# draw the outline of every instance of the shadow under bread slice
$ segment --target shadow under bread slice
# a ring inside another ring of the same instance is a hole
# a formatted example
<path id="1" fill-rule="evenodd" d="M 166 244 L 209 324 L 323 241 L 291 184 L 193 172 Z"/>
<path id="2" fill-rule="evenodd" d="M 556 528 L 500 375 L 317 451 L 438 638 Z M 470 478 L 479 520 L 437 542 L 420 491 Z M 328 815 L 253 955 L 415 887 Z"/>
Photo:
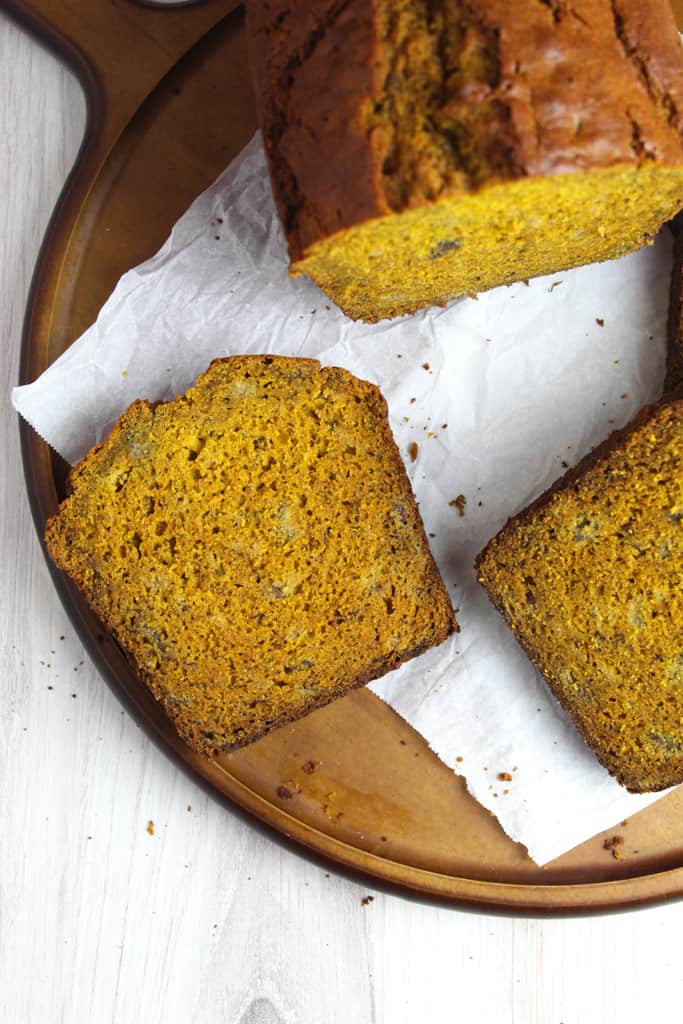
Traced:
<path id="1" fill-rule="evenodd" d="M 522 513 L 511 519 L 476 559 L 479 581 L 601 762 L 620 783 L 633 792 L 657 791 L 683 781 L 683 399 L 648 407 L 627 427 L 615 433 Z"/>
<path id="2" fill-rule="evenodd" d="M 47 525 L 46 542 L 53 560 L 71 577 L 115 637 L 189 745 L 203 753 L 238 747 L 319 707 L 444 641 L 458 627 L 449 597 L 431 555 L 411 488 L 388 424 L 386 403 L 376 387 L 339 368 L 321 368 L 316 360 L 260 356 L 217 359 L 186 395 L 155 406 L 136 401 L 120 418 L 108 439 L 90 452 L 72 473 L 72 491 Z"/>

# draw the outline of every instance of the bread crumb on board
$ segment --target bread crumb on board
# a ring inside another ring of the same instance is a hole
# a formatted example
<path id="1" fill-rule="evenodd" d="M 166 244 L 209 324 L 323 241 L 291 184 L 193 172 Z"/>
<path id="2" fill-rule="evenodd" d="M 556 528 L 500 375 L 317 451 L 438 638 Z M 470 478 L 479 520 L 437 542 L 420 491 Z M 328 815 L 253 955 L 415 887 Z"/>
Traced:
<path id="1" fill-rule="evenodd" d="M 624 842 L 624 836 L 617 834 L 607 838 L 603 841 L 603 849 L 610 851 L 612 856 L 616 860 L 624 860 L 624 854 L 621 848 Z"/>

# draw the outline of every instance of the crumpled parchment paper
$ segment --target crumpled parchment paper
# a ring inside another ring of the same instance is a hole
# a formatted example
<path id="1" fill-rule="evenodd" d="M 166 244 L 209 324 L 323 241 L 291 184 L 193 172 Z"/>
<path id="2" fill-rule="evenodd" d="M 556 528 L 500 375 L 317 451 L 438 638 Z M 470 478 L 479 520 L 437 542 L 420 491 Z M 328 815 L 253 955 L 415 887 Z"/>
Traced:
<path id="1" fill-rule="evenodd" d="M 500 526 L 608 434 L 659 393 L 664 369 L 666 312 L 671 253 L 666 233 L 653 246 L 620 261 L 563 272 L 373 326 L 351 322 L 308 280 L 289 280 L 285 246 L 273 204 L 259 135 L 174 226 L 167 242 L 155 256 L 123 276 L 95 323 L 36 382 L 13 390 L 15 409 L 72 464 L 107 433 L 118 415 L 136 398 L 166 399 L 184 391 L 216 356 L 253 352 L 315 357 L 379 384 L 388 402 L 392 428 L 406 464 L 436 559 L 458 610 L 462 633 L 372 685 L 372 689 L 412 724 L 448 766 L 465 776 L 470 792 L 542 864 L 656 800 L 657 795 L 630 796 L 600 767 L 476 583 L 473 558 Z"/>

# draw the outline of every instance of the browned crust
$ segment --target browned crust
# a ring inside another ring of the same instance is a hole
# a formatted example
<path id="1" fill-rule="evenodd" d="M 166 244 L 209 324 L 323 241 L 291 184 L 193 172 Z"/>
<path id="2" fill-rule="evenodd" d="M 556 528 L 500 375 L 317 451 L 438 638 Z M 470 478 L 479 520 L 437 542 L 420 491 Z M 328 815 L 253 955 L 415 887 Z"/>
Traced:
<path id="1" fill-rule="evenodd" d="M 294 713 L 284 713 L 264 727 L 255 729 L 244 739 L 232 744 L 218 745 L 211 743 L 204 735 L 205 724 L 187 722 L 179 715 L 177 707 L 157 683 L 154 676 L 138 665 L 133 654 L 126 648 L 126 638 L 100 609 L 97 596 L 70 577 L 72 582 L 99 617 L 105 629 L 113 636 L 137 675 L 162 706 L 181 737 L 198 753 L 210 755 L 237 749 L 257 740 L 279 727 L 297 720 L 396 668 L 427 650 L 442 643 L 459 628 L 447 589 L 433 558 L 421 518 L 400 453 L 390 428 L 386 401 L 377 386 L 355 377 L 347 370 L 336 367 L 322 368 L 320 362 L 314 359 L 268 355 L 225 356 L 212 361 L 208 370 L 198 379 L 197 384 L 218 364 L 228 363 L 282 365 L 295 363 L 300 367 L 306 367 L 314 374 L 321 373 L 342 379 L 358 390 L 359 384 L 366 398 L 374 403 L 382 434 L 378 438 L 393 466 L 395 477 L 410 511 L 431 591 L 431 600 L 446 613 L 442 625 L 415 647 L 382 658 L 354 679 L 311 699 Z M 137 418 L 141 410 L 153 410 L 157 405 L 183 401 L 183 396 L 178 396 L 167 403 L 153 403 L 143 400 L 134 401 L 119 418 L 106 439 L 94 447 L 70 473 L 69 482 L 72 488 L 77 483 L 78 477 L 94 454 L 112 443 L 123 430 L 128 418 Z M 46 546 L 54 562 L 59 566 L 59 553 L 52 541 L 52 527 L 68 499 L 64 500 L 54 516 L 47 521 L 45 532 Z"/>
<path id="2" fill-rule="evenodd" d="M 362 0 L 313 0 L 309 3 L 290 3 L 285 0 L 256 0 L 247 4 L 247 31 L 259 123 L 263 133 L 275 200 L 288 243 L 292 261 L 299 259 L 310 242 L 348 226 L 350 221 L 369 219 L 387 210 L 374 184 L 374 155 L 363 132 L 356 130 L 361 104 L 373 91 L 372 55 L 374 47 L 373 3 Z M 316 88 L 306 86 L 311 67 L 322 65 L 329 72 Z M 304 119 L 298 107 L 303 104 L 311 111 Z"/>
<path id="3" fill-rule="evenodd" d="M 587 471 L 605 458 L 632 434 L 638 430 L 662 409 L 667 409 L 677 418 L 683 422 L 683 398 L 663 400 L 643 408 L 631 422 L 622 428 L 613 432 L 574 467 L 568 471 L 520 513 L 508 519 L 504 527 L 493 537 L 475 559 L 475 569 L 478 580 L 493 605 L 501 615 L 532 663 L 536 666 L 557 702 L 566 710 L 580 734 L 597 759 L 618 782 L 631 792 L 657 792 L 683 782 L 683 763 L 677 772 L 666 776 L 660 771 L 658 780 L 644 786 L 641 782 L 622 769 L 618 762 L 596 744 L 594 738 L 587 730 L 582 721 L 575 716 L 574 707 L 562 689 L 552 679 L 544 661 L 543 654 L 521 637 L 498 594 L 487 586 L 480 573 L 480 568 L 485 558 L 493 553 L 510 522 L 529 522 L 538 511 L 547 505 L 557 493 L 568 489 L 578 482 Z"/>

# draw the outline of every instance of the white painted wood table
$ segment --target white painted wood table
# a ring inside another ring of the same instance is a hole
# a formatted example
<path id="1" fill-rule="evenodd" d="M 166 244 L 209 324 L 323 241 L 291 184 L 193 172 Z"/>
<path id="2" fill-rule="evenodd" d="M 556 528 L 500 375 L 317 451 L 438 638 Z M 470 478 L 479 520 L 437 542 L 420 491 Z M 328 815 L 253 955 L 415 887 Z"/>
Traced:
<path id="1" fill-rule="evenodd" d="M 203 793 L 144 736 L 89 664 L 52 587 L 33 529 L 23 483 L 16 420 L 6 395 L 17 378 L 22 321 L 32 271 L 51 210 L 77 152 L 86 117 L 79 85 L 58 63 L 0 11 L 0 306 L 2 378 L 0 560 L 0 980 L 0 1024 L 50 1024 L 54 1022 L 221 1022 L 227 1024 L 353 1024 L 457 1021 L 556 1024 L 681 1019 L 683 964 L 679 951 L 683 903 L 602 917 L 552 920 L 499 917 L 422 904 L 343 878 L 279 844 Z"/>

